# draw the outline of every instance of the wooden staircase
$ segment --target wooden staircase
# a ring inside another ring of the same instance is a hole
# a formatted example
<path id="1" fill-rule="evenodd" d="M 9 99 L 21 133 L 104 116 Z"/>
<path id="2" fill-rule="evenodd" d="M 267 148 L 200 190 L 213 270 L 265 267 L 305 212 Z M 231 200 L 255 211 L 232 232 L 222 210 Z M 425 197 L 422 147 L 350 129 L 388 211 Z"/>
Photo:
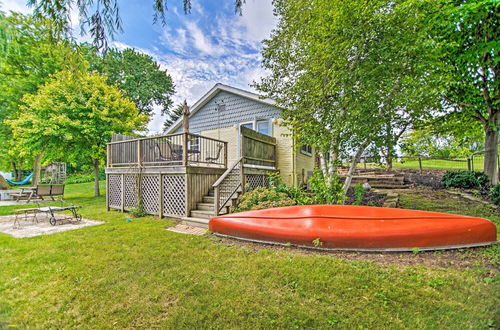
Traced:
<path id="1" fill-rule="evenodd" d="M 208 228 L 208 223 L 211 218 L 215 216 L 215 202 L 214 189 L 212 188 L 203 198 L 201 202 L 197 203 L 197 208 L 190 211 L 190 217 L 186 217 L 182 218 L 182 223 L 189 226 L 197 227 Z M 230 202 L 226 204 L 219 214 L 225 214 L 229 213 L 229 208 L 234 204 L 241 193 L 239 190 L 236 194 L 231 197 Z"/>
<path id="2" fill-rule="evenodd" d="M 351 186 L 360 183 L 360 184 L 367 183 L 373 188 L 384 189 L 404 189 L 410 187 L 404 183 L 404 175 L 400 173 L 389 172 L 381 171 L 367 171 L 357 169 L 352 179 Z M 347 173 L 347 169 L 339 169 L 338 173 L 341 179 L 344 179 Z"/>

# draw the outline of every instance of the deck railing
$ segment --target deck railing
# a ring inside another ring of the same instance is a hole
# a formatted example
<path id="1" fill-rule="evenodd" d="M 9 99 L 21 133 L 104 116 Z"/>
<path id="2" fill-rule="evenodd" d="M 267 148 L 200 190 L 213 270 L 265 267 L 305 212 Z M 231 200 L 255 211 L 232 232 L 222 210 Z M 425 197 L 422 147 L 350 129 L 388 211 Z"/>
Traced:
<path id="1" fill-rule="evenodd" d="M 128 167 L 132 166 L 153 167 L 176 166 L 195 166 L 218 167 L 227 168 L 227 142 L 191 133 L 180 133 L 161 136 L 133 139 L 108 143 L 107 148 L 107 167 Z"/>

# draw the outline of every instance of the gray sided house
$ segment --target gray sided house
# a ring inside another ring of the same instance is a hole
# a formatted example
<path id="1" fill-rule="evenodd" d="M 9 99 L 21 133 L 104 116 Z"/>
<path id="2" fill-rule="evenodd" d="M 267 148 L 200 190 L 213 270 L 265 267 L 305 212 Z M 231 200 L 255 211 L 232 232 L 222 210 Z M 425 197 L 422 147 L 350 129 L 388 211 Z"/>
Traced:
<path id="1" fill-rule="evenodd" d="M 296 145 L 288 129 L 281 125 L 280 110 L 271 99 L 262 98 L 257 94 L 217 83 L 190 108 L 189 123 L 189 132 L 184 132 L 182 117 L 161 136 L 127 140 L 122 137 L 108 145 L 107 194 L 108 208 L 126 210 L 137 206 L 140 199 L 147 213 L 182 218 L 187 222 L 204 222 L 215 214 L 225 213 L 240 193 L 266 184 L 268 172 L 279 172 L 287 185 L 302 185 L 314 168 L 314 156 L 310 147 Z"/>

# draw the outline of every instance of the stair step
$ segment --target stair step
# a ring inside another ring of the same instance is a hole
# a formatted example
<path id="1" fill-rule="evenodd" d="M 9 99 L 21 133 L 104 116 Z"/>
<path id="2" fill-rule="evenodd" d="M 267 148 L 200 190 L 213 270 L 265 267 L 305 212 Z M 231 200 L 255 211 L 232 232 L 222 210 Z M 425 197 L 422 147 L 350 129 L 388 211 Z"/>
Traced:
<path id="1" fill-rule="evenodd" d="M 384 184 L 378 183 L 380 184 L 375 184 L 370 186 L 373 188 L 390 189 L 406 189 L 411 187 L 410 185 L 400 184 Z"/>
<path id="2" fill-rule="evenodd" d="M 203 203 L 208 203 L 213 204 L 215 200 L 216 199 L 212 196 L 204 196 L 203 199 Z"/>
<path id="3" fill-rule="evenodd" d="M 204 218 L 190 217 L 185 217 L 181 219 L 183 224 L 190 226 L 204 228 L 208 228 L 209 219 Z"/>
<path id="4" fill-rule="evenodd" d="M 192 217 L 209 219 L 213 217 L 214 216 L 214 212 L 213 211 L 205 210 L 193 210 L 192 209 L 191 214 Z"/>
<path id="5" fill-rule="evenodd" d="M 204 210 L 213 211 L 214 209 L 214 204 L 212 203 L 197 203 L 197 209 L 200 210 Z"/>

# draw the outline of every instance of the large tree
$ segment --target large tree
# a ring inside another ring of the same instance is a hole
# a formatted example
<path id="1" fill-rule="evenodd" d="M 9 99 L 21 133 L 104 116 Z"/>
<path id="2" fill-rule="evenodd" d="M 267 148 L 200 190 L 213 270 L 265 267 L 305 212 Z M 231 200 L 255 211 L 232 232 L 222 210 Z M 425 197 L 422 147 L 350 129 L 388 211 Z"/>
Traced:
<path id="1" fill-rule="evenodd" d="M 443 52 L 442 62 L 448 64 L 442 69 L 443 80 L 446 86 L 446 101 L 449 106 L 448 110 L 455 118 L 459 117 L 464 119 L 456 129 L 462 130 L 461 126 L 469 119 L 474 119 L 482 125 L 484 132 L 484 144 L 485 148 L 484 171 L 490 178 L 492 184 L 498 182 L 498 160 L 500 117 L 500 94 L 498 76 L 500 72 L 499 44 L 500 36 L 500 2 L 496 0 L 451 0 L 443 2 L 443 6 L 440 12 L 431 17 L 429 24 L 433 27 L 433 39 L 440 45 Z"/>
<path id="2" fill-rule="evenodd" d="M 0 13 L 0 97 L 0 148 L 0 166 L 4 168 L 12 167 L 17 176 L 21 173 L 18 169 L 27 166 L 31 167 L 31 162 L 36 156 L 28 151 L 25 146 L 15 142 L 12 138 L 12 133 L 10 127 L 4 123 L 5 120 L 17 118 L 24 103 L 23 98 L 24 94 L 36 93 L 39 87 L 49 79 L 51 75 L 61 70 L 79 70 L 85 67 L 83 59 L 74 49 L 71 43 L 54 33 L 54 23 L 46 19 L 23 15 L 13 12 L 7 16 Z"/>
<path id="3" fill-rule="evenodd" d="M 166 70 L 161 69 L 159 64 L 149 55 L 143 54 L 129 48 L 123 50 L 109 49 L 107 53 L 102 54 L 98 53 L 96 48 L 86 44 L 79 45 L 79 51 L 83 53 L 90 66 L 90 71 L 94 70 L 106 76 L 108 84 L 115 84 L 126 93 L 124 94 L 135 103 L 140 113 L 151 115 L 157 106 L 162 114 L 167 114 L 172 104 L 171 98 L 175 91 L 174 84 L 171 77 Z"/>
<path id="4" fill-rule="evenodd" d="M 94 168 L 95 182 L 95 195 L 99 197 L 99 168 L 106 155 L 106 143 L 110 141 L 112 133 L 121 133 L 125 134 L 144 129 L 148 119 L 147 115 L 137 113 L 137 108 L 117 87 L 108 85 L 104 76 L 85 72 L 73 71 L 61 71 L 55 75 L 34 94 L 25 96 L 24 100 L 25 104 L 19 114 L 18 118 L 8 121 L 13 131 L 14 139 L 36 153 L 49 149 L 53 156 L 70 162 L 75 159 L 83 159 Z"/>
<path id="5" fill-rule="evenodd" d="M 421 40 L 419 30 L 426 8 L 416 5 L 411 1 L 361 1 L 301 0 L 295 1 L 277 0 L 273 2 L 279 22 L 270 39 L 265 41 L 263 65 L 272 73 L 258 84 L 258 88 L 277 101 L 284 108 L 283 117 L 300 143 L 315 145 L 321 154 L 321 167 L 326 178 L 334 176 L 339 158 L 348 158 L 352 160 L 344 188 L 348 187 L 357 162 L 369 144 L 393 147 L 396 136 L 415 120 L 424 116 L 434 104 L 436 97 L 431 88 L 429 62 L 432 57 L 431 47 Z"/>

